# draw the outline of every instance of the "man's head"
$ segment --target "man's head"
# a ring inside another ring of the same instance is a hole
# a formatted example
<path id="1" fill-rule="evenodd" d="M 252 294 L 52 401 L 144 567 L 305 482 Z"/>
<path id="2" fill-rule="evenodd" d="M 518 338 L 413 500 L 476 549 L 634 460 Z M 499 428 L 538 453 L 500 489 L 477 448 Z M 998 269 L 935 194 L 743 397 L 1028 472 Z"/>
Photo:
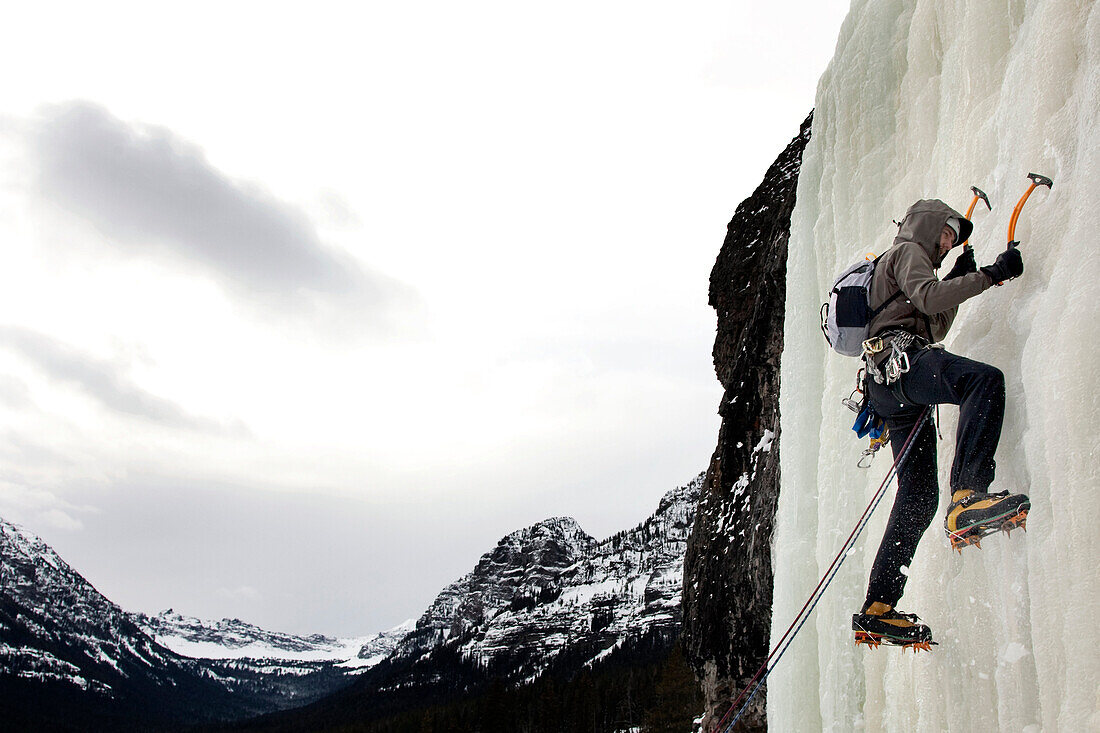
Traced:
<path id="1" fill-rule="evenodd" d="M 954 245 L 958 242 L 959 228 L 959 220 L 954 217 L 950 217 L 943 227 L 940 235 L 938 251 L 941 260 Z"/>
<path id="2" fill-rule="evenodd" d="M 973 229 L 972 223 L 942 201 L 937 199 L 919 200 L 909 207 L 898 228 L 898 233 L 894 240 L 895 244 L 910 242 L 918 243 L 927 253 L 935 267 L 939 266 L 947 252 L 953 247 L 967 241 Z M 946 236 L 947 242 L 943 242 Z"/>

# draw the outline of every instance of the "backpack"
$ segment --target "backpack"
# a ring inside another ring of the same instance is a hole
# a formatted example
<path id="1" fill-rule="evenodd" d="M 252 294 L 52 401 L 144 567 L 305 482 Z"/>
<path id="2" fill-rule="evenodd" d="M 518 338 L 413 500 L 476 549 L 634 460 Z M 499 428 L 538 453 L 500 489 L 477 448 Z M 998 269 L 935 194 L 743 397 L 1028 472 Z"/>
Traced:
<path id="1" fill-rule="evenodd" d="M 864 259 L 845 269 L 835 280 L 827 302 L 821 308 L 821 327 L 827 341 L 834 350 L 843 356 L 861 356 L 863 352 L 863 342 L 870 337 L 869 328 L 871 321 L 884 309 L 903 293 L 899 290 L 877 308 L 870 308 L 870 295 L 872 279 L 878 258 L 870 259 Z"/>

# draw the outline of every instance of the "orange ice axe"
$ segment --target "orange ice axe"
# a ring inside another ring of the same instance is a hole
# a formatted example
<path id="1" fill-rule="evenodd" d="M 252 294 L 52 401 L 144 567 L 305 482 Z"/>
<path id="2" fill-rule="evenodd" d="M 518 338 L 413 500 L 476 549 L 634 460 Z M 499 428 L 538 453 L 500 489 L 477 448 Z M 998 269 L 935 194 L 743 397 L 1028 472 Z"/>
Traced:
<path id="1" fill-rule="evenodd" d="M 1034 173 L 1029 173 L 1027 177 L 1031 180 L 1031 184 L 1019 200 L 1015 208 L 1011 217 L 1008 229 L 1008 239 L 1007 250 L 1020 245 L 1019 241 L 1015 240 L 1015 230 L 1018 219 L 1023 208 L 1026 202 L 1035 188 L 1039 186 L 1044 186 L 1051 190 L 1054 181 L 1048 177 Z M 1004 283 L 995 283 L 997 287 Z"/>
<path id="2" fill-rule="evenodd" d="M 1021 212 L 1026 202 L 1035 188 L 1039 186 L 1044 186 L 1051 190 L 1054 181 L 1048 177 L 1034 173 L 1029 173 L 1027 177 L 1031 180 L 1031 184 L 1019 200 L 1015 208 L 1011 217 L 1008 229 L 1008 249 L 1020 244 L 1015 239 L 1015 228 Z"/>

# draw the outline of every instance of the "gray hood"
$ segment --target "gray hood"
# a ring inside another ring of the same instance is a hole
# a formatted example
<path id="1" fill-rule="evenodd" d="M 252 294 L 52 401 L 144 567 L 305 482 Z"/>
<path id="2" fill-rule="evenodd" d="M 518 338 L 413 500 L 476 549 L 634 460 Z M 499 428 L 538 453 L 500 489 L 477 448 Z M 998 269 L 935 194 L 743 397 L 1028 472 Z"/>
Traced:
<path id="1" fill-rule="evenodd" d="M 960 240 L 968 239 L 974 225 L 940 200 L 921 200 L 910 207 L 901 224 L 893 246 L 880 256 L 873 275 L 869 306 L 882 309 L 869 326 L 871 335 L 879 335 L 892 330 L 901 330 L 922 336 L 933 342 L 942 341 L 953 321 L 960 303 L 992 286 L 990 278 L 980 271 L 941 281 L 936 277 L 935 268 L 939 266 L 938 243 L 945 221 L 956 216 L 960 222 Z M 898 290 L 905 296 L 886 303 Z"/>
<path id="2" fill-rule="evenodd" d="M 972 232 L 974 224 L 939 199 L 919 200 L 910 206 L 901 222 L 898 233 L 894 240 L 893 244 L 912 242 L 918 243 L 927 253 L 937 268 L 943 260 L 938 254 L 940 234 L 948 219 L 954 217 L 959 220 L 960 228 L 957 244 L 967 240 Z"/>

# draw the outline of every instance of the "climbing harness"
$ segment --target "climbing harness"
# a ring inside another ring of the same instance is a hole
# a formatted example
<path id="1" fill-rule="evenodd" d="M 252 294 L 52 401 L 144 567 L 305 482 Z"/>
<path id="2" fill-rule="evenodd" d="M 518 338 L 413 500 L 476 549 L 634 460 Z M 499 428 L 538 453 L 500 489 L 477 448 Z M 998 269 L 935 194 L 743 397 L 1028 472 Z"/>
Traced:
<path id="1" fill-rule="evenodd" d="M 851 395 L 841 402 L 859 415 L 853 429 L 860 438 L 870 435 L 870 445 L 865 449 L 857 463 L 858 468 L 870 468 L 875 454 L 890 440 L 890 433 L 885 421 L 874 412 L 865 395 L 860 403 L 855 403 L 855 394 L 863 394 L 862 386 L 864 374 L 868 374 L 879 384 L 891 385 L 898 381 L 902 376 L 910 371 L 910 354 L 930 348 L 943 349 L 943 343 L 930 343 L 924 338 L 903 330 L 892 330 L 863 342 L 863 355 L 865 366 L 857 372 L 857 386 Z M 889 354 L 880 367 L 876 362 L 878 355 L 888 350 Z M 937 404 L 935 423 L 938 435 L 939 428 L 938 408 Z"/>
<path id="2" fill-rule="evenodd" d="M 918 433 L 931 413 L 931 407 L 925 407 L 904 444 L 897 458 L 848 537 L 807 601 L 751 680 L 716 726 L 723 733 L 729 733 L 740 719 L 753 699 L 808 619 L 835 576 L 885 494 L 888 486 L 908 456 Z M 722 727 L 726 720 L 736 708 L 737 712 L 727 726 Z"/>
<path id="3" fill-rule="evenodd" d="M 907 331 L 895 330 L 864 341 L 862 355 L 867 373 L 879 384 L 889 385 L 899 380 L 901 376 L 910 370 L 909 354 L 915 344 L 923 349 L 930 345 L 927 340 Z M 889 355 L 882 363 L 881 368 L 877 362 L 880 353 L 889 348 Z M 884 337 L 890 338 L 889 347 L 884 344 Z"/>

